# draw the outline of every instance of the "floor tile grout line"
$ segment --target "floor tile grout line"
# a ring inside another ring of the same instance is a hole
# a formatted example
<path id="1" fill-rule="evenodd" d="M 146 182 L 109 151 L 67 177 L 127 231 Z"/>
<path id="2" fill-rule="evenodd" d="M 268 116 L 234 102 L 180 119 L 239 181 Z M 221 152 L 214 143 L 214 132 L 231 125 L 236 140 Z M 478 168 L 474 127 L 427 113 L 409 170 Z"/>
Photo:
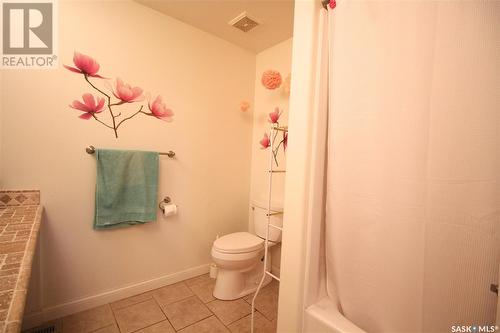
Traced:
<path id="1" fill-rule="evenodd" d="M 137 332 L 143 329 L 150 327 L 166 320 L 168 321 L 168 317 L 167 316 L 163 311 L 161 307 L 158 303 L 154 298 L 155 297 L 150 297 L 152 298 L 148 299 L 129 305 L 129 306 L 118 309 L 116 310 L 118 311 L 143 303 L 150 302 L 152 299 L 154 302 L 158 307 L 164 316 L 165 317 L 164 319 L 147 326 L 138 329 L 134 331 L 130 332 L 131 333 Z M 119 325 L 117 320 L 113 309 L 112 308 L 113 315 L 115 319 L 116 323 L 116 327 L 117 326 L 120 333 L 123 333 Z"/>
<path id="2" fill-rule="evenodd" d="M 175 326 L 174 329 L 177 333 L 178 332 L 189 327 L 194 325 L 202 321 L 214 316 L 215 317 L 218 319 L 215 315 L 215 314 L 212 313 L 212 314 L 197 321 L 191 324 L 181 328 L 179 330 L 175 329 Z"/>
<path id="3" fill-rule="evenodd" d="M 202 281 L 192 285 L 193 286 L 186 285 L 193 294 L 198 297 L 198 298 L 202 303 L 206 305 L 207 304 L 217 299 L 211 300 L 207 302 L 206 302 L 199 296 L 198 295 L 191 287 L 198 286 L 209 282 L 213 282 L 211 281 L 209 281 L 214 279 L 210 278 L 211 279 L 207 281 Z M 183 282 L 185 282 L 184 280 Z"/>
<path id="4" fill-rule="evenodd" d="M 136 297 L 143 294 L 147 293 L 152 292 L 157 289 L 154 289 L 143 293 L 141 293 L 127 297 L 126 298 L 120 299 L 111 303 L 108 303 L 113 311 L 117 311 L 143 302 L 154 298 L 152 294 L 150 297 L 150 298 L 144 300 L 140 300 L 133 303 L 129 304 L 125 306 L 122 306 L 118 308 L 113 308 L 112 304 L 131 298 Z"/>
<path id="5" fill-rule="evenodd" d="M 197 296 L 197 295 L 193 293 L 190 295 L 188 295 L 181 298 L 172 302 L 166 304 L 163 306 L 167 306 L 181 301 L 185 300 L 190 297 Z M 156 299 L 153 294 L 153 298 L 160 307 L 160 310 L 161 308 L 163 313 L 163 309 L 162 306 L 157 299 Z M 162 288 L 157 288 L 160 289 Z M 183 282 L 182 280 L 181 282 Z"/>
<path id="6" fill-rule="evenodd" d="M 154 292 L 162 288 L 169 286 L 170 285 L 167 285 L 162 287 L 151 290 L 137 295 L 131 296 L 132 297 L 140 295 L 149 292 L 153 293 L 152 294 L 150 298 L 130 305 L 119 309 L 116 309 L 116 311 L 130 307 L 135 305 L 153 300 L 154 302 L 158 307 L 163 315 L 164 315 L 165 319 L 144 327 L 132 332 L 132 333 L 152 326 L 162 322 L 164 321 L 168 321 L 172 328 L 176 331 L 174 327 L 170 321 L 162 306 L 154 296 Z M 120 332 L 121 333 L 122 333 L 120 328 L 117 323 L 117 325 Z M 178 301 L 181 301 L 191 296 L 187 297 L 182 299 Z M 113 310 L 113 316 L 115 310 L 111 309 Z M 169 304 L 172 304 L 176 302 L 173 302 Z M 179 282 L 183 282 L 185 281 L 181 281 Z M 115 319 L 116 321 L 116 316 Z"/>
<path id="7" fill-rule="evenodd" d="M 194 286 L 200 285 L 204 283 L 206 283 L 206 281 L 202 281 L 192 285 L 192 286 L 187 285 L 184 280 L 183 281 L 189 289 L 200 301 L 207 308 L 211 314 L 211 315 L 204 318 L 187 326 L 180 329 L 181 330 L 176 330 L 176 332 L 180 332 L 179 331 L 187 328 L 196 324 L 213 316 L 214 317 L 226 328 L 231 332 L 231 331 L 222 321 L 207 305 L 208 304 L 213 302 L 219 299 L 216 299 L 212 300 L 206 303 L 195 293 L 191 287 Z"/>
<path id="8" fill-rule="evenodd" d="M 193 290 L 192 292 L 192 290 L 188 285 L 188 289 L 189 288 L 192 293 L 193 291 L 193 295 L 197 297 L 202 303 L 203 304 L 206 306 L 209 303 L 215 300 L 212 300 L 208 302 L 205 303 Z"/>
<path id="9" fill-rule="evenodd" d="M 245 318 L 251 315 L 251 313 L 249 313 L 238 319 L 232 322 L 227 325 L 225 324 L 221 321 L 222 325 L 223 324 L 231 333 L 232 331 L 229 326 L 244 318 Z M 270 320 L 259 311 L 256 309 L 255 308 L 255 312 L 260 314 L 267 320 L 272 324 L 272 321 Z"/>
<path id="10" fill-rule="evenodd" d="M 105 326 L 89 332 L 87 333 L 94 333 L 102 329 L 110 327 L 115 324 L 111 324 L 106 326 Z M 118 329 L 120 333 L 121 333 L 120 329 L 119 329 L 117 324 L 115 323 L 117 325 L 115 325 Z"/>
<path id="11" fill-rule="evenodd" d="M 224 323 L 221 318 L 218 317 L 217 314 L 214 313 L 214 314 L 219 320 L 222 324 L 228 328 L 229 328 L 228 326 L 237 321 L 242 319 L 243 318 L 244 318 L 250 314 L 252 314 L 250 313 L 252 312 L 248 313 L 244 315 L 243 316 L 238 318 L 239 319 L 234 320 L 227 324 Z M 243 298 L 238 298 L 241 299 Z M 237 298 L 236 300 L 238 300 Z"/>
<path id="12" fill-rule="evenodd" d="M 263 314 L 265 313 L 261 311 L 258 311 L 257 306 L 255 307 L 255 311 L 256 311 L 260 312 L 265 318 L 271 322 L 276 319 L 278 318 L 276 318 L 270 319 L 267 315 Z M 245 301 L 251 305 L 251 302 L 250 302 L 245 299 Z M 278 290 L 277 295 L 279 298 L 279 292 Z M 276 311 L 278 310 L 277 308 Z"/>
<path id="13" fill-rule="evenodd" d="M 133 333 L 145 329 L 163 322 L 167 321 L 173 329 L 175 331 L 183 330 L 209 318 L 213 317 L 222 324 L 222 326 L 231 331 L 229 326 L 241 320 L 250 315 L 251 314 L 247 314 L 235 319 L 228 323 L 224 323 L 212 309 L 208 307 L 208 304 L 213 303 L 219 299 L 216 298 L 205 303 L 203 299 L 198 294 L 194 292 L 193 288 L 201 285 L 210 283 L 212 279 L 203 279 L 194 284 L 190 285 L 186 283 L 187 280 L 180 281 L 175 284 L 184 285 L 191 294 L 173 302 L 165 304 L 165 307 L 171 304 L 183 301 L 191 297 L 195 297 L 208 311 L 209 315 L 188 325 L 177 330 L 172 324 L 159 300 L 155 296 L 155 291 L 174 284 L 172 284 L 168 285 L 141 293 L 122 299 L 123 300 L 137 296 L 146 293 L 151 293 L 150 297 L 121 308 L 115 309 L 110 305 L 114 302 L 105 304 L 111 311 L 113 318 L 113 322 L 88 333 L 96 332 L 101 329 L 108 328 L 114 325 L 120 333 L 122 333 L 122 330 L 119 325 L 116 316 L 116 311 L 120 311 L 129 307 L 133 306 L 153 300 L 155 305 L 159 307 L 161 312 L 164 316 L 164 319 L 152 324 L 141 328 L 130 333 Z M 256 308 L 254 312 L 257 312 L 271 324 L 276 320 L 276 316 L 272 316 L 272 319 Z M 246 295 L 235 300 L 242 300 L 247 304 L 252 305 L 247 299 L 249 295 Z M 62 332 L 64 332 L 63 318 L 59 318 Z M 271 288 L 270 292 L 274 293 Z M 223 300 L 219 300 L 220 301 L 225 302 Z"/>
<path id="14" fill-rule="evenodd" d="M 177 331 L 170 320 L 169 319 L 167 315 L 163 309 L 163 308 L 160 303 L 159 303 L 156 299 L 152 294 L 152 298 L 158 306 L 166 318 L 166 319 L 169 323 L 175 332 L 177 332 Z"/>
<path id="15" fill-rule="evenodd" d="M 121 330 L 115 315 L 113 308 L 111 307 L 111 303 L 106 304 L 108 305 L 110 309 L 114 320 L 114 324 L 116 324 L 116 328 L 117 326 L 119 332 L 121 333 Z"/>
<path id="16" fill-rule="evenodd" d="M 224 323 L 221 318 L 218 317 L 216 313 L 211 310 L 207 305 L 214 302 L 218 300 L 223 301 L 216 298 L 206 303 L 204 303 L 202 299 L 195 293 L 191 287 L 194 286 L 200 285 L 204 283 L 206 283 L 206 281 L 202 281 L 192 285 L 192 286 L 187 285 L 186 281 L 185 280 L 183 281 L 186 285 L 209 310 L 219 321 L 226 328 L 231 332 L 231 330 L 228 326 L 248 316 L 249 314 L 244 315 L 241 317 L 227 324 Z M 270 319 L 260 311 L 259 311 L 255 308 L 255 312 L 259 312 L 264 318 L 272 324 L 272 320 Z M 248 304 L 251 305 L 251 303 L 246 300 L 247 295 L 244 296 L 237 299 L 236 300 L 240 299 L 244 301 Z M 185 327 L 181 329 L 181 330 L 191 326 L 201 321 L 211 317 L 212 316 L 209 316 L 199 321 Z M 251 295 L 253 294 L 248 294 Z"/>
<path id="17" fill-rule="evenodd" d="M 134 333 L 138 332 L 147 328 L 149 328 L 160 323 L 165 322 L 163 321 L 168 321 L 168 318 L 164 318 L 166 319 L 159 321 L 152 324 L 138 329 L 131 332 L 129 333 Z M 120 329 L 120 332 L 121 333 L 124 333 L 122 332 L 121 331 Z M 173 329 L 173 326 L 172 327 Z M 174 330 L 175 332 L 175 329 Z"/>
<path id="18" fill-rule="evenodd" d="M 192 278 L 180 281 L 181 282 L 183 282 L 187 285 L 185 286 L 192 287 L 186 283 L 186 281 L 196 278 L 197 278 L 203 275 L 208 275 L 208 273 L 204 273 L 204 274 L 199 275 Z M 209 277 L 208 280 L 206 279 L 192 285 L 193 286 L 198 285 L 204 283 L 208 281 L 214 280 L 216 280 Z"/>
<path id="19" fill-rule="evenodd" d="M 88 333 L 92 333 L 104 328 L 108 327 L 114 324 L 118 327 L 119 331 L 120 331 L 118 324 L 115 317 L 112 309 L 109 302 L 105 304 L 100 307 L 108 306 L 110 308 L 114 321 L 114 323 L 103 326 L 96 329 L 92 331 L 86 332 Z M 54 320 L 60 320 L 61 330 L 62 333 L 64 333 L 64 317 L 57 319 Z M 86 311 L 94 309 L 95 308 L 90 308 L 92 309 L 84 310 Z M 43 324 L 39 326 L 43 326 L 45 324 Z"/>
<path id="20" fill-rule="evenodd" d="M 113 312 L 116 311 L 141 303 L 148 301 L 152 299 L 153 299 L 161 309 L 161 305 L 158 301 L 154 296 L 154 292 L 159 290 L 165 287 L 171 286 L 175 284 L 185 284 L 185 286 L 189 289 L 192 294 L 185 297 L 174 302 L 166 304 L 167 305 L 183 300 L 189 297 L 196 296 L 197 296 L 185 282 L 185 280 L 183 280 L 178 282 L 170 284 L 157 288 L 150 290 L 134 295 L 121 299 L 111 303 L 106 303 L 109 304 Z M 145 294 L 147 293 L 152 293 L 150 297 L 147 299 L 138 301 L 128 305 L 115 309 L 110 304 L 114 303 L 131 298 L 141 295 Z"/>
<path id="21" fill-rule="evenodd" d="M 275 319 L 277 318 L 271 319 L 267 316 L 261 311 L 259 311 L 256 309 L 254 309 L 263 315 L 264 317 L 265 318 L 270 321 L 271 321 L 271 322 Z"/>

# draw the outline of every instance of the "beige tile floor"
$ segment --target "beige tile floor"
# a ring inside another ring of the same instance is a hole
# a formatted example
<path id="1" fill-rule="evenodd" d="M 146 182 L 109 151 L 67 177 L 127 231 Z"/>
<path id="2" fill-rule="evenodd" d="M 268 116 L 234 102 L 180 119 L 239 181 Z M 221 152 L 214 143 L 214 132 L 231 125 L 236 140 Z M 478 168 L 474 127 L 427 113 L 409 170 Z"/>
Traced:
<path id="1" fill-rule="evenodd" d="M 53 325 L 56 333 L 173 333 L 177 332 L 188 333 L 234 332 L 250 332 L 251 302 L 254 294 L 232 301 L 223 301 L 215 299 L 212 295 L 215 280 L 211 279 L 205 274 L 171 285 L 68 316 L 51 322 L 34 329 L 24 331 L 24 333 L 33 333 L 38 329 Z M 276 323 L 278 299 L 278 283 L 274 280 L 270 284 L 263 288 L 256 299 L 255 326 L 255 333 L 267 333 L 276 332 Z"/>

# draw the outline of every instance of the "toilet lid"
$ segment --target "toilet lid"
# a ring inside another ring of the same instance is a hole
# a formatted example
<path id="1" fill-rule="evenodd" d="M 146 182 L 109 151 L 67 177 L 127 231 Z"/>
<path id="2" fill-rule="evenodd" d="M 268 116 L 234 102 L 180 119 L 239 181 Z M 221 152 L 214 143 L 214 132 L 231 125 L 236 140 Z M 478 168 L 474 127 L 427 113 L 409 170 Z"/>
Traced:
<path id="1" fill-rule="evenodd" d="M 236 232 L 221 237 L 215 240 L 213 245 L 215 249 L 222 252 L 231 253 L 243 253 L 255 251 L 263 248 L 264 240 L 250 233 L 246 232 Z"/>

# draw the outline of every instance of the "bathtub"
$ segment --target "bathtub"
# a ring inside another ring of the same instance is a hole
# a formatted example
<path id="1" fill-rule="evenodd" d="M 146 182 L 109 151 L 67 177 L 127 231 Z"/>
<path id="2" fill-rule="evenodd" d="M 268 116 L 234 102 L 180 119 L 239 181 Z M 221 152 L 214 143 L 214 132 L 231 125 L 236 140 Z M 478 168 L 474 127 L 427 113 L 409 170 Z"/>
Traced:
<path id="1" fill-rule="evenodd" d="M 306 308 L 304 315 L 303 332 L 312 333 L 367 333 L 358 327 L 342 315 L 339 311 L 336 304 L 328 297 L 324 297 L 315 303 Z"/>

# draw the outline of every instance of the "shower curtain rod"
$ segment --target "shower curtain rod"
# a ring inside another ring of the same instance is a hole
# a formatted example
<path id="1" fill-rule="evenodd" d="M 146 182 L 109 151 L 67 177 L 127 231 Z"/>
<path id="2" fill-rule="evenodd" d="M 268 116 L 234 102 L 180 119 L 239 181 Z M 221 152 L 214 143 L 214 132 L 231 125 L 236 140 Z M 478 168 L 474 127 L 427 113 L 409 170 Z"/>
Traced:
<path id="1" fill-rule="evenodd" d="M 175 156 L 175 152 L 171 151 L 167 151 L 169 152 L 158 152 L 159 155 L 165 155 L 169 157 L 170 158 L 174 158 Z M 89 154 L 94 154 L 95 152 L 95 147 L 93 146 L 90 146 L 86 147 L 86 152 Z"/>

